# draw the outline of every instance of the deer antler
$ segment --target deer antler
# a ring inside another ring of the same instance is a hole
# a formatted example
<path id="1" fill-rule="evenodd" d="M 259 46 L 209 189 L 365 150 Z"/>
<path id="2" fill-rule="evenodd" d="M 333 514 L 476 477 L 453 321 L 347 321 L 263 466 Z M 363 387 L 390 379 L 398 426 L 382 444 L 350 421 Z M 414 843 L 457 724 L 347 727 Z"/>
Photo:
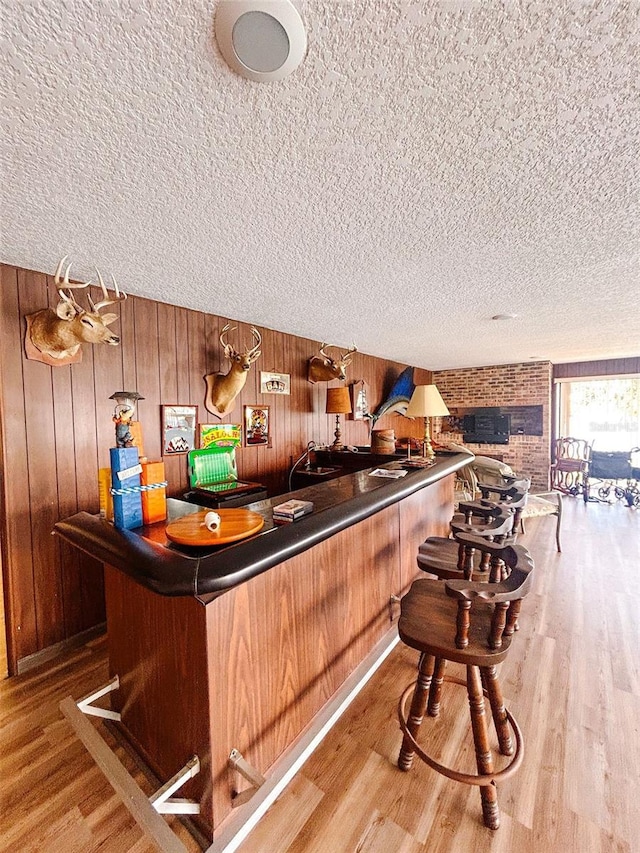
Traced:
<path id="1" fill-rule="evenodd" d="M 341 354 L 341 361 L 345 366 L 351 363 L 352 359 L 347 357 L 351 355 L 358 350 L 354 344 L 353 347 L 344 353 Z"/>
<path id="2" fill-rule="evenodd" d="M 83 289 L 91 285 L 91 281 L 83 283 L 79 282 L 73 283 L 69 281 L 69 273 L 72 265 L 72 261 L 67 265 L 62 281 L 61 278 L 63 266 L 69 256 L 64 256 L 60 261 L 54 275 L 54 282 L 59 295 L 61 299 L 74 309 L 75 313 L 83 313 L 86 311 L 79 304 L 71 292 L 74 289 Z"/>
<path id="3" fill-rule="evenodd" d="M 236 327 L 232 327 L 231 323 L 227 323 L 223 328 L 219 336 L 219 338 L 221 345 L 225 350 L 229 349 L 233 350 L 230 344 L 227 343 L 224 337 L 227 332 L 235 330 Z"/>
<path id="4" fill-rule="evenodd" d="M 120 291 L 114 275 L 112 273 L 112 278 L 115 291 L 115 298 L 111 299 L 109 298 L 106 286 L 99 270 L 96 267 L 96 271 L 103 294 L 103 299 L 97 303 L 94 303 L 89 295 L 88 299 L 94 313 L 98 313 L 101 308 L 119 301 L 127 300 L 127 294 Z"/>
<path id="5" fill-rule="evenodd" d="M 325 347 L 327 346 L 327 342 L 322 342 L 319 352 L 322 357 L 326 359 L 331 359 L 325 351 Z"/>
<path id="6" fill-rule="evenodd" d="M 65 271 L 63 281 L 60 280 L 64 263 L 67 260 L 68 256 L 64 256 L 60 261 L 54 275 L 54 282 L 58 290 L 63 288 L 72 289 L 80 289 L 85 288 L 92 284 L 91 281 L 83 283 L 79 282 L 73 283 L 69 281 L 69 272 L 73 262 L 69 262 Z"/>
<path id="7" fill-rule="evenodd" d="M 253 356 L 259 348 L 261 344 L 261 336 L 259 332 L 256 328 L 252 326 L 251 329 L 252 334 L 256 340 L 256 344 L 251 348 L 246 350 L 246 355 L 249 357 Z"/>

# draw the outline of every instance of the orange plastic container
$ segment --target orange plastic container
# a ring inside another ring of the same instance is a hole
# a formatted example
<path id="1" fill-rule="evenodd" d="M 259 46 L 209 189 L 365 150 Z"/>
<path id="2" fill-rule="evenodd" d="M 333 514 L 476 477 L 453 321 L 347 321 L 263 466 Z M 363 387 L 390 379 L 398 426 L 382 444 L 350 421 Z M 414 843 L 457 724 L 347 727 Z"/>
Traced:
<path id="1" fill-rule="evenodd" d="M 144 524 L 149 524 L 163 520 L 167 518 L 166 493 L 166 487 L 162 487 L 142 491 L 142 511 Z M 150 485 L 165 482 L 164 462 L 142 462 L 141 486 Z"/>
<path id="2" fill-rule="evenodd" d="M 113 498 L 110 491 L 111 487 L 111 469 L 108 467 L 99 469 L 99 485 L 100 517 L 113 522 L 114 515 L 113 508 Z"/>

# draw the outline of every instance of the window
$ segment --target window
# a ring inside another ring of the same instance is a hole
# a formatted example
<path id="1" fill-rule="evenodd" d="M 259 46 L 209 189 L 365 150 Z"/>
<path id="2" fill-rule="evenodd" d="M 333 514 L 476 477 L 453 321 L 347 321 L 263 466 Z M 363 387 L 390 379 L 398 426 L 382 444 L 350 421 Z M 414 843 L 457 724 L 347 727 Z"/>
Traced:
<path id="1" fill-rule="evenodd" d="M 581 438 L 592 442 L 596 451 L 625 451 L 640 446 L 640 376 L 630 376 L 601 379 L 562 380 L 558 382 L 558 436 Z"/>

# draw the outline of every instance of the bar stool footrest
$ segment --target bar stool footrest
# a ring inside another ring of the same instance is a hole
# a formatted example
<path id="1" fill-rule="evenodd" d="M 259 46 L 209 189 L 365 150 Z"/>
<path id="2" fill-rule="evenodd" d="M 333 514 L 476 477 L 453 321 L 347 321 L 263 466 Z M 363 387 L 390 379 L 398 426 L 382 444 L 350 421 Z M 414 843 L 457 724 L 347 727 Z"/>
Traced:
<path id="1" fill-rule="evenodd" d="M 524 755 L 522 734 L 517 722 L 511 713 L 505 708 L 506 716 L 515 738 L 515 751 L 509 763 L 502 770 L 489 774 L 471 774 L 463 773 L 438 762 L 426 753 L 419 745 L 408 729 L 406 707 L 410 692 L 415 688 L 417 681 L 412 681 L 404 691 L 399 701 L 398 708 L 398 717 L 401 729 L 405 738 L 409 741 L 416 755 L 435 771 L 455 781 L 470 785 L 483 786 L 500 783 L 512 776 L 520 766 Z M 456 677 L 445 674 L 443 681 L 466 687 L 466 681 Z M 486 698 L 488 693 L 483 689 L 483 693 Z"/>

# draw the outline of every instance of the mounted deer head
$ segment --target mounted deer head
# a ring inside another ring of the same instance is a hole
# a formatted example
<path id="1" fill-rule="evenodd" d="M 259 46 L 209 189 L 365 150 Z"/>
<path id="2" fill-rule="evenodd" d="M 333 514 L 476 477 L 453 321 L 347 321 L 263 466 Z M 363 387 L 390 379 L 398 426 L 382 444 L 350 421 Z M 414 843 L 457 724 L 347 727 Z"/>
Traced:
<path id="1" fill-rule="evenodd" d="M 116 281 L 112 275 L 115 294 L 113 298 L 109 298 L 107 289 L 100 272 L 96 270 L 103 297 L 101 301 L 94 303 L 88 294 L 89 311 L 76 301 L 73 291 L 91 286 L 93 282 L 75 283 L 69 282 L 70 262 L 67 266 L 63 276 L 62 272 L 67 255 L 59 263 L 53 279 L 60 299 L 55 309 L 48 308 L 27 316 L 27 331 L 25 341 L 27 357 L 55 366 L 62 365 L 81 360 L 81 343 L 104 343 L 117 346 L 121 339 L 106 327 L 119 318 L 115 313 L 100 314 L 100 309 L 127 298 L 126 293 L 120 291 Z"/>
<path id="2" fill-rule="evenodd" d="M 227 374 L 209 374 L 205 376 L 206 387 L 205 406 L 208 411 L 220 418 L 233 410 L 236 397 L 245 385 L 248 372 L 251 364 L 257 360 L 261 354 L 260 348 L 261 336 L 256 328 L 251 327 L 251 332 L 255 339 L 255 346 L 247 347 L 241 352 L 237 350 L 225 340 L 226 333 L 236 328 L 229 323 L 224 326 L 220 335 L 220 342 L 223 348 L 225 357 L 231 361 L 231 367 Z"/>
<path id="3" fill-rule="evenodd" d="M 322 381 L 330 381 L 334 379 L 346 380 L 346 368 L 351 362 L 351 355 L 358 350 L 355 345 L 347 351 L 339 354 L 339 358 L 333 359 L 325 351 L 327 344 L 323 342 L 320 349 L 320 356 L 315 356 L 309 359 L 308 368 L 308 381 L 315 383 Z"/>

